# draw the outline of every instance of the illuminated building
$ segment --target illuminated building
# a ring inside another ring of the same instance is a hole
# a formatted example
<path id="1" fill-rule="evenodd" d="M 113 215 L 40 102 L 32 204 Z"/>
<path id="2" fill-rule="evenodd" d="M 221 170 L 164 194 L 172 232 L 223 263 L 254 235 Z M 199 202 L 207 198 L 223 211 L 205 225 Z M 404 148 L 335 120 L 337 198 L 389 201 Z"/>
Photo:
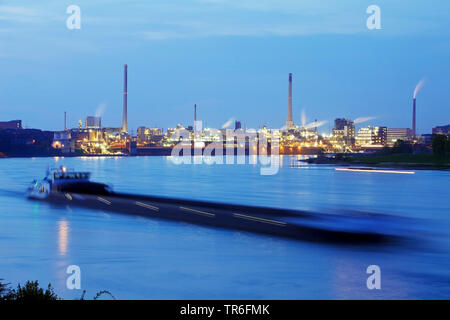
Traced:
<path id="1" fill-rule="evenodd" d="M 101 128 L 101 117 L 93 116 L 87 116 L 85 120 L 85 128 L 88 128 L 97 129 Z"/>
<path id="2" fill-rule="evenodd" d="M 433 137 L 435 135 L 431 134 L 422 134 L 422 135 L 418 137 L 418 142 L 425 145 L 432 145 Z"/>
<path id="3" fill-rule="evenodd" d="M 53 140 L 52 147 L 56 149 L 60 149 L 63 154 L 73 153 L 75 150 L 75 140 L 73 139 L 70 131 L 61 131 L 59 132 L 54 132 L 54 136 Z"/>
<path id="4" fill-rule="evenodd" d="M 317 146 L 318 139 L 318 135 L 317 128 L 307 128 L 303 127 L 299 129 L 300 140 L 302 145 L 305 146 Z"/>
<path id="5" fill-rule="evenodd" d="M 387 135 L 386 144 L 389 146 L 393 146 L 397 140 L 401 140 L 406 141 L 411 139 L 412 135 L 411 129 L 407 128 L 388 128 L 387 131 Z"/>
<path id="6" fill-rule="evenodd" d="M 137 130 L 137 141 L 138 145 L 143 145 L 141 146 L 150 145 L 159 145 L 162 143 L 163 137 L 163 129 L 159 128 L 153 128 L 139 127 Z"/>
<path id="7" fill-rule="evenodd" d="M 188 141 L 192 140 L 193 136 L 193 130 L 191 126 L 190 125 L 191 130 L 188 130 L 189 126 L 188 128 L 184 128 L 184 126 L 180 124 L 178 124 L 176 128 L 169 128 L 167 129 L 167 133 L 164 140 L 165 140 L 165 145 L 168 145 L 180 142 L 181 141 Z M 188 134 L 185 133 L 188 132 Z"/>
<path id="8" fill-rule="evenodd" d="M 360 128 L 356 137 L 356 145 L 364 147 L 365 146 L 385 146 L 387 141 L 387 128 L 385 127 L 373 126 L 375 127 L 367 126 L 369 127 Z"/>
<path id="9" fill-rule="evenodd" d="M 336 120 L 335 118 L 335 126 L 332 131 L 333 142 L 334 140 L 335 144 L 337 144 L 341 145 L 350 146 L 354 145 L 355 141 L 355 127 L 353 121 L 346 119 L 341 118 L 337 118 Z"/>
<path id="10" fill-rule="evenodd" d="M 435 134 L 441 134 L 445 135 L 450 136 L 450 125 L 445 125 L 447 126 L 437 126 L 432 129 L 432 133 Z"/>

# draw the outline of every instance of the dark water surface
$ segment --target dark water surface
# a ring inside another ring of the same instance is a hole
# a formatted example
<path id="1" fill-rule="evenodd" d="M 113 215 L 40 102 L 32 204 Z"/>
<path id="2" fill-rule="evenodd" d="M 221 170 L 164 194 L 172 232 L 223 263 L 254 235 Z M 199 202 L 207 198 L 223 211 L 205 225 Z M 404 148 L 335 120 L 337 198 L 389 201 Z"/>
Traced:
<path id="1" fill-rule="evenodd" d="M 101 158 L 55 158 L 0 159 L 0 277 L 13 284 L 36 279 L 42 284 L 52 283 L 58 294 L 67 299 L 79 297 L 82 291 L 66 289 L 66 268 L 70 265 L 80 265 L 82 276 L 81 285 L 90 299 L 98 290 L 109 290 L 119 299 L 309 299 L 450 298 L 450 172 L 436 171 L 418 171 L 413 175 L 334 171 L 333 167 L 306 165 L 294 168 L 289 165 L 292 158 L 285 156 L 279 174 L 261 177 L 259 165 L 176 165 L 164 157 Z M 219 229 L 72 207 L 61 207 L 25 199 L 23 192 L 31 180 L 44 177 L 46 166 L 63 165 L 92 172 L 92 180 L 110 183 L 117 191 L 198 199 L 244 204 L 324 211 L 353 209 L 383 213 L 414 219 L 405 219 L 405 228 L 414 226 L 413 238 L 410 244 L 356 246 L 303 242 L 239 231 Z M 366 268 L 370 265 L 380 265 L 382 290 L 368 290 L 366 286 Z"/>

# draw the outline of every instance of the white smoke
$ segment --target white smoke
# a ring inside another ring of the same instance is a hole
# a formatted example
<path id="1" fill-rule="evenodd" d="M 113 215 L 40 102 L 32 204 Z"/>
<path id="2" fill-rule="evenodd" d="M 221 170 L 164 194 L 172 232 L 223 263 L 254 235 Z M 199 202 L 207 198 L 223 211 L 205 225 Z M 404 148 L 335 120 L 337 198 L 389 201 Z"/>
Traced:
<path id="1" fill-rule="evenodd" d="M 103 114 L 107 106 L 106 103 L 102 102 L 104 103 L 100 103 L 97 108 L 95 115 L 97 117 L 101 117 Z"/>
<path id="2" fill-rule="evenodd" d="M 327 123 L 329 122 L 325 120 L 326 121 L 320 121 L 316 122 L 318 121 L 312 122 L 310 123 L 303 127 L 307 129 L 312 128 L 316 128 L 322 126 Z"/>
<path id="3" fill-rule="evenodd" d="M 235 118 L 230 118 L 228 121 L 223 124 L 221 128 L 224 129 L 225 129 L 231 125 L 233 123 L 234 119 Z"/>
<path id="4" fill-rule="evenodd" d="M 416 86 L 414 92 L 413 98 L 415 99 L 417 94 L 419 93 L 419 92 L 424 86 L 426 82 L 426 80 L 425 79 L 421 79 L 417 85 Z"/>
<path id="5" fill-rule="evenodd" d="M 302 127 L 305 127 L 306 123 L 306 114 L 304 109 L 302 109 L 301 114 L 301 123 Z"/>
<path id="6" fill-rule="evenodd" d="M 372 120 L 376 119 L 376 117 L 372 117 L 374 116 L 370 117 L 360 117 L 354 120 L 354 124 L 358 124 L 366 122 Z"/>

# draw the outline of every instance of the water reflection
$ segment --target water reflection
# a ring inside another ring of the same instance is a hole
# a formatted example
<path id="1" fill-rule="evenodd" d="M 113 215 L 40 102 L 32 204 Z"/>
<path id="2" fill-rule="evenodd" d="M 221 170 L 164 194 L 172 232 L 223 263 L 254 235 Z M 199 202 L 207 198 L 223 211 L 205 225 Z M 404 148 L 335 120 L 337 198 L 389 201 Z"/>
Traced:
<path id="1" fill-rule="evenodd" d="M 57 292 L 71 299 L 73 294 L 65 289 L 67 265 L 86 262 L 86 271 L 92 280 L 82 286 L 90 292 L 107 289 L 125 299 L 227 298 L 260 299 L 333 298 L 337 299 L 412 298 L 442 299 L 450 296 L 450 218 L 448 214 L 448 186 L 450 172 L 419 170 L 414 175 L 376 174 L 334 171 L 334 167 L 315 165 L 299 162 L 298 168 L 291 167 L 290 162 L 302 157 L 282 156 L 284 165 L 276 175 L 262 177 L 254 165 L 175 166 L 168 157 L 125 157 L 104 158 L 104 162 L 89 158 L 60 158 L 58 164 L 93 173 L 93 180 L 113 184 L 117 191 L 123 192 L 295 209 L 335 213 L 349 210 L 386 213 L 391 215 L 418 219 L 400 225 L 408 234 L 413 221 L 419 230 L 414 233 L 420 242 L 418 246 L 396 246 L 354 247 L 294 241 L 255 234 L 187 225 L 148 218 L 144 220 L 118 214 L 106 219 L 99 211 L 76 207 L 66 208 L 41 202 L 30 202 L 23 197 L 23 192 L 31 179 L 41 176 L 48 164 L 55 166 L 54 158 L 18 159 L 1 159 L 4 164 L 0 169 L 4 187 L 0 188 L 0 201 L 4 209 L 0 211 L 0 268 L 7 282 L 26 279 L 32 268 L 33 278 L 59 285 Z M 367 277 L 366 267 L 373 264 L 381 267 L 381 290 L 369 290 L 366 286 Z M 116 281 L 104 283 L 105 266 Z M 385 231 L 396 219 L 380 226 Z M 94 166 L 95 160 L 102 165 Z"/>
<path id="2" fill-rule="evenodd" d="M 65 220 L 61 220 L 58 224 L 58 242 L 59 254 L 64 257 L 67 253 L 68 242 L 69 226 L 68 222 Z"/>

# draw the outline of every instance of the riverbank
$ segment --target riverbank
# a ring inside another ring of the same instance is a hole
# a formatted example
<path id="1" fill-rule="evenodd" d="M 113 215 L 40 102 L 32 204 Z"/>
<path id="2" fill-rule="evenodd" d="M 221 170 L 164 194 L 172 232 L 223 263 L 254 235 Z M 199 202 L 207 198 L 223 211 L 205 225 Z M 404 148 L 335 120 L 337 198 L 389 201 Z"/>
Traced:
<path id="1" fill-rule="evenodd" d="M 117 157 L 140 156 L 171 156 L 173 151 L 173 147 L 149 147 L 145 148 L 138 148 L 131 152 L 125 152 L 121 154 L 117 153 L 107 154 L 93 154 L 83 153 L 79 150 L 71 153 L 63 153 L 59 150 L 53 149 L 49 151 L 33 152 L 26 152 L 26 150 L 21 150 L 14 152 L 4 152 L 0 151 L 0 158 L 21 158 L 44 157 Z M 206 148 L 187 148 L 186 150 L 189 155 L 204 155 L 206 151 L 208 156 L 222 155 L 224 156 L 229 154 L 237 156 L 242 153 L 247 156 L 255 154 L 262 155 L 271 155 L 271 150 L 270 146 L 261 154 L 260 154 L 259 150 L 250 150 L 248 146 L 241 148 L 228 148 L 207 150 Z M 319 154 L 321 150 L 320 148 L 312 147 L 305 147 L 301 149 L 286 148 L 279 150 L 279 154 L 289 156 L 309 155 L 310 156 Z M 178 155 L 182 156 L 184 151 L 183 148 L 174 152 Z"/>
<path id="2" fill-rule="evenodd" d="M 332 157 L 328 156 L 320 156 L 316 158 L 311 158 L 303 160 L 299 160 L 309 163 L 318 164 L 326 164 L 346 166 L 352 165 L 376 167 L 393 168 L 424 170 L 450 170 L 450 155 L 446 155 L 445 157 L 438 157 L 432 154 L 380 154 L 366 155 L 354 154 L 344 155 L 340 154 Z"/>

